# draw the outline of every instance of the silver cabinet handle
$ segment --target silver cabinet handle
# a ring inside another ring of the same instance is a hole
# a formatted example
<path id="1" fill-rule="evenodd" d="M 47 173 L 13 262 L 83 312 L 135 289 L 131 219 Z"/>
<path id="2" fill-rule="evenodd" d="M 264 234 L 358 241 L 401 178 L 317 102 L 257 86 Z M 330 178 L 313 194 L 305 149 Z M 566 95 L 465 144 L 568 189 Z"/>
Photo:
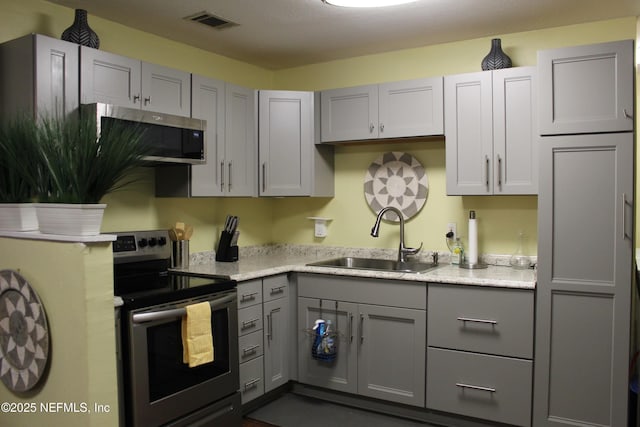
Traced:
<path id="1" fill-rule="evenodd" d="M 485 172 L 486 176 L 485 178 L 487 190 L 489 189 L 489 184 L 490 186 L 489 180 L 490 168 L 489 170 L 490 165 L 490 161 L 489 157 L 485 155 Z"/>
<path id="2" fill-rule="evenodd" d="M 373 123 L 370 123 L 370 133 L 373 133 L 374 129 L 375 129 L 375 127 Z"/>
<path id="3" fill-rule="evenodd" d="M 257 345 L 253 345 L 242 350 L 243 354 L 243 355 L 254 354 L 258 351 L 256 350 L 261 346 Z"/>
<path id="4" fill-rule="evenodd" d="M 498 323 L 496 320 L 481 319 L 464 317 L 457 317 L 457 320 L 462 322 L 464 323 L 468 322 L 479 323 L 495 325 Z"/>
<path id="5" fill-rule="evenodd" d="M 353 342 L 353 314 L 351 313 L 349 313 L 349 322 L 350 338 L 350 342 Z"/>
<path id="6" fill-rule="evenodd" d="M 137 94 L 133 96 L 133 101 L 134 105 L 136 103 L 140 100 L 140 96 L 141 95 Z"/>
<path id="7" fill-rule="evenodd" d="M 363 343 L 364 339 L 364 315 L 362 314 L 360 314 L 360 342 Z"/>
<path id="8" fill-rule="evenodd" d="M 251 292 L 253 293 L 243 294 L 241 296 L 241 302 L 243 302 L 251 300 L 255 300 L 258 293 L 259 292 Z"/>
<path id="9" fill-rule="evenodd" d="M 266 162 L 263 162 L 262 167 L 262 187 L 264 193 L 266 190 Z"/>
<path id="10" fill-rule="evenodd" d="M 272 330 L 271 317 L 273 313 L 273 311 L 272 311 L 266 316 L 267 324 L 267 333 L 266 335 L 268 340 L 271 341 L 272 334 Z"/>
<path id="11" fill-rule="evenodd" d="M 256 318 L 245 321 L 243 321 L 242 324 L 241 329 L 246 329 L 255 326 L 255 324 L 261 319 Z"/>
<path id="12" fill-rule="evenodd" d="M 253 387 L 256 387 L 258 383 L 259 383 L 261 379 L 259 378 L 255 378 L 251 380 L 243 384 L 245 385 L 243 386 L 245 391 Z"/>
<path id="13" fill-rule="evenodd" d="M 497 157 L 498 169 L 498 185 L 501 190 L 502 184 L 502 160 L 500 155 L 498 153 Z"/>
<path id="14" fill-rule="evenodd" d="M 482 391 L 486 391 L 491 393 L 495 393 L 496 389 L 494 388 L 479 386 L 468 384 L 460 383 L 456 383 L 456 386 L 465 389 L 470 389 Z"/>
<path id="15" fill-rule="evenodd" d="M 144 104 L 145 106 L 149 104 L 150 104 L 151 100 L 151 99 L 150 95 L 149 97 L 145 97 L 144 100 Z"/>
<path id="16" fill-rule="evenodd" d="M 285 285 L 284 285 L 276 287 L 270 289 L 270 295 L 278 294 L 279 293 L 283 293 L 284 291 Z"/>
<path id="17" fill-rule="evenodd" d="M 626 108 L 623 111 L 624 116 L 628 119 L 633 119 L 633 115 L 629 114 Z"/>
<path id="18" fill-rule="evenodd" d="M 232 186 L 232 161 L 229 161 L 228 166 L 228 191 L 231 192 Z"/>
<path id="19" fill-rule="evenodd" d="M 627 210 L 627 206 L 633 208 L 633 206 L 632 202 L 628 201 L 627 198 L 626 193 L 622 193 L 622 223 L 623 235 L 623 239 L 633 240 L 633 237 L 627 233 L 627 216 L 626 212 Z"/>
<path id="20" fill-rule="evenodd" d="M 384 125 L 382 122 L 380 125 L 380 131 L 381 133 L 384 132 Z"/>
<path id="21" fill-rule="evenodd" d="M 224 190 L 224 161 L 221 161 L 220 166 L 220 174 L 221 182 L 220 186 L 221 188 L 221 192 L 225 191 Z"/>

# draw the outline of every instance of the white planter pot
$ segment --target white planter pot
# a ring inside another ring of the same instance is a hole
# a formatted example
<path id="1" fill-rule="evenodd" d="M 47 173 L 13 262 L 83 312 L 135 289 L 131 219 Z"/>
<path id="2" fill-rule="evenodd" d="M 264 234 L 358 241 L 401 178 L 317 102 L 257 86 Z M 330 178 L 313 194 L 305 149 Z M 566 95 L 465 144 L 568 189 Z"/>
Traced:
<path id="1" fill-rule="evenodd" d="M 106 204 L 67 204 L 45 203 L 37 203 L 36 208 L 37 216 L 41 233 L 46 234 L 82 236 L 92 236 L 100 234 L 100 230 L 104 211 Z"/>
<path id="2" fill-rule="evenodd" d="M 0 230 L 5 231 L 34 231 L 38 230 L 38 222 L 36 214 L 36 208 L 34 203 L 0 203 Z"/>

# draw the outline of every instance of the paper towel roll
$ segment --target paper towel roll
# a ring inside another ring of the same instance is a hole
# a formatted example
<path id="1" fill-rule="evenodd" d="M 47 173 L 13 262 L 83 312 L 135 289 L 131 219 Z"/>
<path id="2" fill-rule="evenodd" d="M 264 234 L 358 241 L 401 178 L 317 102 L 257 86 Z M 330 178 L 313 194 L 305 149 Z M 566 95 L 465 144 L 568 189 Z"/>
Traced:
<path id="1" fill-rule="evenodd" d="M 469 264 L 478 264 L 478 246 L 477 225 L 475 215 L 475 211 L 471 210 L 470 214 L 468 226 L 468 237 L 467 262 Z"/>

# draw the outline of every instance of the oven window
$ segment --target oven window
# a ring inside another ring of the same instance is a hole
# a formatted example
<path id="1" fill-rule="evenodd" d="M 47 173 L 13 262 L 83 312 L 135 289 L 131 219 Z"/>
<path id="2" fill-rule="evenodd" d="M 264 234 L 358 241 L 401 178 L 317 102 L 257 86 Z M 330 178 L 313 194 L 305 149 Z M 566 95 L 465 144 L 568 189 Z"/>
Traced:
<path id="1" fill-rule="evenodd" d="M 229 351 L 229 339 L 228 308 L 212 311 L 212 326 L 214 350 L 214 361 L 191 369 L 182 361 L 183 351 L 181 335 L 181 321 L 177 320 L 148 328 L 147 332 L 150 400 L 154 401 L 230 372 Z"/>

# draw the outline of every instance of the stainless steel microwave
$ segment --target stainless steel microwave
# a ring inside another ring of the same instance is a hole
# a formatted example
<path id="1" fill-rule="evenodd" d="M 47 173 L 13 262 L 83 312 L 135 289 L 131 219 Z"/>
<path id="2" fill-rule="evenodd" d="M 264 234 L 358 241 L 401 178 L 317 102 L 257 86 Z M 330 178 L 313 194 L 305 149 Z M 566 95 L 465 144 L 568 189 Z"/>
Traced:
<path id="1" fill-rule="evenodd" d="M 192 118 L 100 103 L 94 103 L 81 105 L 81 114 L 88 114 L 96 119 L 98 135 L 103 127 L 115 122 L 132 125 L 144 130 L 142 137 L 147 141 L 152 148 L 151 154 L 144 159 L 150 162 L 196 164 L 203 164 L 206 160 L 206 152 L 205 135 L 206 121 Z"/>

